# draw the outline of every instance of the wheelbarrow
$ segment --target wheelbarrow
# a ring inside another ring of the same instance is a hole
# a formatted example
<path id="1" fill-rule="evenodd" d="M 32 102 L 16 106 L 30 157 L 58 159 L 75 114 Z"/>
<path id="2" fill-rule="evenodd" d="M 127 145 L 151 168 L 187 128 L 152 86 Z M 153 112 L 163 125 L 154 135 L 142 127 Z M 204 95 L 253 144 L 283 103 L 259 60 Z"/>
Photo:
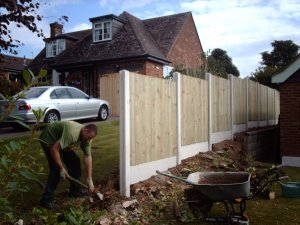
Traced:
<path id="1" fill-rule="evenodd" d="M 252 199 L 258 194 L 267 186 L 273 182 L 288 178 L 288 176 L 282 176 L 282 173 L 277 169 L 280 167 L 275 167 L 270 169 L 258 179 L 252 182 L 251 179 L 251 174 L 247 172 L 199 172 L 191 173 L 186 179 L 181 177 L 175 176 L 171 174 L 158 171 L 155 171 L 159 174 L 184 182 L 192 187 L 185 190 L 185 198 L 190 209 L 196 214 L 201 213 L 206 221 L 215 222 L 220 222 L 230 224 L 249 225 L 249 220 L 245 212 L 246 208 L 246 200 Z M 208 215 L 214 203 L 218 202 L 222 202 L 225 207 L 227 213 L 226 217 L 213 217 Z M 234 205 L 238 205 L 239 210 L 237 211 Z"/>

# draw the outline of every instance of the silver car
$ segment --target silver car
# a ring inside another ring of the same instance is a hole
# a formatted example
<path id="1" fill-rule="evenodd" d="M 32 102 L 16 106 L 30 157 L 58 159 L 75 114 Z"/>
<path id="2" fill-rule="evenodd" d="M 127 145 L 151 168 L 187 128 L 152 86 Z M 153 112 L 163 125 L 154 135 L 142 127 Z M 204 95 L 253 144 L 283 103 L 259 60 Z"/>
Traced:
<path id="1" fill-rule="evenodd" d="M 32 110 L 38 110 L 39 108 L 42 110 L 46 109 L 43 119 L 43 122 L 50 123 L 62 120 L 75 120 L 91 118 L 96 118 L 100 120 L 107 120 L 109 113 L 109 102 L 107 101 L 91 97 L 82 91 L 76 88 L 67 86 L 41 86 L 37 87 L 33 87 L 24 93 L 26 98 L 19 99 L 16 103 L 13 115 L 22 118 L 22 122 L 29 123 L 33 123 L 37 121 Z M 0 103 L 0 113 L 4 110 L 7 101 L 3 100 Z M 11 117 L 7 117 L 5 122 L 14 122 L 15 118 Z"/>

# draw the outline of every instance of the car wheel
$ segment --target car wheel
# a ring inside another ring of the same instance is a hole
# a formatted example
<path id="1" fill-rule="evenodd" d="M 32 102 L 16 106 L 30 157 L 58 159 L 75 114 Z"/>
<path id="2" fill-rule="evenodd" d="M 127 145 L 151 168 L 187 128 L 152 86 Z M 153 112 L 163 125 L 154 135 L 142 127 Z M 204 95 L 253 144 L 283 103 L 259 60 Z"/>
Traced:
<path id="1" fill-rule="evenodd" d="M 98 113 L 98 120 L 104 121 L 105 120 L 108 118 L 108 108 L 105 106 L 101 106 Z"/>
<path id="2" fill-rule="evenodd" d="M 53 110 L 49 111 L 45 116 L 44 121 L 46 123 L 51 123 L 55 122 L 60 121 L 60 116 L 58 112 Z"/>

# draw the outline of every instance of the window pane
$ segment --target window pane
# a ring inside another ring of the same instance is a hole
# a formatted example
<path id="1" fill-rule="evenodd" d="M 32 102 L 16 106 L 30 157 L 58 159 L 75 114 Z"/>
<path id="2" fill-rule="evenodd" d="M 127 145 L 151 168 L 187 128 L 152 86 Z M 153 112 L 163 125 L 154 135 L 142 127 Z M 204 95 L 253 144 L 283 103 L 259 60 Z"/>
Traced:
<path id="1" fill-rule="evenodd" d="M 100 38 L 101 32 L 100 34 L 100 30 L 95 30 L 95 41 L 101 40 Z"/>
<path id="2" fill-rule="evenodd" d="M 36 88 L 34 89 L 30 89 L 24 93 L 25 98 L 27 99 L 32 98 L 36 98 L 40 96 L 41 94 L 47 90 L 47 88 Z"/>
<path id="3" fill-rule="evenodd" d="M 58 88 L 60 89 L 56 89 L 55 92 L 58 98 L 60 99 L 64 99 L 71 98 L 68 93 L 66 89 L 64 88 Z"/>
<path id="4" fill-rule="evenodd" d="M 96 23 L 95 25 L 95 29 L 103 28 L 102 27 L 102 23 Z"/>
<path id="5" fill-rule="evenodd" d="M 68 90 L 70 93 L 73 99 L 74 98 L 85 99 L 89 97 L 87 96 L 81 92 L 77 90 L 72 89 L 68 89 Z"/>

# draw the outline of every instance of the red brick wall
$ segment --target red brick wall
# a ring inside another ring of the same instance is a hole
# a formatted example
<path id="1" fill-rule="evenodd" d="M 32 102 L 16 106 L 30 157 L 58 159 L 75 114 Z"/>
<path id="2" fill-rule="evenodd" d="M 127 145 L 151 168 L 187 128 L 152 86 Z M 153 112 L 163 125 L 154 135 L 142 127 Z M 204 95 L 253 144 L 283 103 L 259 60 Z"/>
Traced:
<path id="1" fill-rule="evenodd" d="M 192 69 L 201 67 L 201 65 L 204 65 L 202 57 L 203 51 L 195 25 L 193 19 L 191 15 L 189 15 L 187 19 L 185 24 L 179 34 L 177 39 L 171 49 L 167 57 L 172 63 L 171 66 L 175 67 L 177 65 L 183 65 L 185 69 L 186 68 L 192 68 Z"/>
<path id="2" fill-rule="evenodd" d="M 151 75 L 149 76 L 161 77 L 162 79 L 163 75 L 163 65 L 158 63 L 147 61 L 146 61 L 144 65 L 144 73 L 142 74 Z"/>
<path id="3" fill-rule="evenodd" d="M 98 75 L 104 74 L 115 73 L 121 70 L 127 70 L 133 72 L 150 76 L 159 77 L 163 77 L 163 66 L 162 64 L 151 61 L 141 60 L 137 60 L 133 61 L 127 61 L 111 63 L 102 64 L 97 66 Z"/>
<path id="4" fill-rule="evenodd" d="M 294 83 L 285 82 L 280 87 L 280 144 L 281 154 L 287 156 L 300 156 L 300 82 Z"/>

